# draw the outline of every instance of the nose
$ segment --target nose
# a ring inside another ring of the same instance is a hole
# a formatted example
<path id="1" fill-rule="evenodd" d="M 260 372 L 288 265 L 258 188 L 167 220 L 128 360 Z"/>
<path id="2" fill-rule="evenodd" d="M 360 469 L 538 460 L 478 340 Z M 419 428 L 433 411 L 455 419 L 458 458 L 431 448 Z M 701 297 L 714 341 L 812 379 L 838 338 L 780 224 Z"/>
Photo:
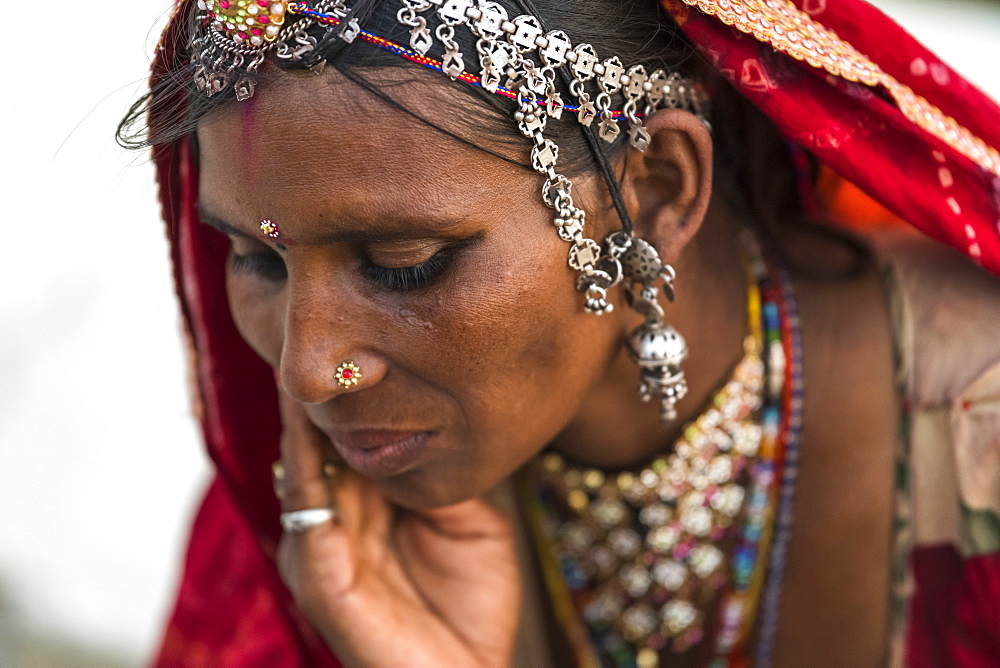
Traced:
<path id="1" fill-rule="evenodd" d="M 386 371 L 387 363 L 365 340 L 366 320 L 360 313 L 357 305 L 352 306 L 339 299 L 333 303 L 319 295 L 297 299 L 293 296 L 289 301 L 280 361 L 280 379 L 282 387 L 291 397 L 304 404 L 319 404 L 344 394 L 363 391 L 380 382 Z M 346 315 L 348 310 L 353 311 L 353 316 Z"/>

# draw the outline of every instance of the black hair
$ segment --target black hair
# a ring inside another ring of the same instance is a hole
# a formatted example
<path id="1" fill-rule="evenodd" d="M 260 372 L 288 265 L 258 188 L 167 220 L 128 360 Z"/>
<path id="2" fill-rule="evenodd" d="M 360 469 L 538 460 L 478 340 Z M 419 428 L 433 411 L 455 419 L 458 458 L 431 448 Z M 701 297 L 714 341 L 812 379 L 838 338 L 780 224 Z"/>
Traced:
<path id="1" fill-rule="evenodd" d="M 660 68 L 702 81 L 709 91 L 713 134 L 715 194 L 748 224 L 755 226 L 798 272 L 817 278 L 844 278 L 861 272 L 870 262 L 870 255 L 862 241 L 807 214 L 800 180 L 817 177 L 818 163 L 807 152 L 786 142 L 770 119 L 711 68 L 657 0 L 503 0 L 511 16 L 529 12 L 539 18 L 547 30 L 557 28 L 566 32 L 575 44 L 589 42 L 602 56 L 617 55 L 628 65 L 643 64 L 649 71 Z M 393 98 L 393 86 L 380 85 L 378 73 L 390 68 L 404 68 L 419 78 L 422 69 L 403 58 L 367 44 L 350 44 L 335 38 L 320 42 L 322 54 L 342 75 L 393 106 L 463 142 L 517 164 L 515 148 L 529 145 L 511 120 L 515 102 L 464 83 L 451 85 L 449 105 L 455 110 L 467 106 L 471 113 L 453 113 L 447 128 Z M 230 89 L 209 98 L 194 89 L 190 58 L 177 58 L 177 70 L 165 72 L 149 92 L 136 102 L 118 127 L 117 140 L 126 148 L 139 149 L 169 142 L 193 133 L 201 119 L 234 103 Z M 625 216 L 617 180 L 610 167 L 629 147 L 625 132 L 612 145 L 597 139 L 593 131 L 574 121 L 549 122 L 545 135 L 560 146 L 560 170 L 569 175 L 596 171 L 603 174 L 620 215 Z M 800 266 L 782 248 L 782 238 L 792 229 L 836 238 L 850 253 L 850 261 L 831 272 Z M 355 0 L 351 13 L 366 30 L 403 45 L 409 42 L 408 30 L 396 18 L 398 3 L 381 0 Z M 190 2 L 175 38 L 182 50 L 197 29 L 195 2 Z M 471 30 L 460 30 L 454 34 L 463 54 L 477 54 Z M 783 64 L 762 46 L 763 62 L 780 70 Z M 568 99 L 568 78 L 555 79 L 564 99 Z M 278 63 L 281 69 L 302 68 L 302 63 Z M 264 70 L 263 83 L 277 72 Z M 448 85 L 444 75 L 437 75 L 442 86 Z"/>

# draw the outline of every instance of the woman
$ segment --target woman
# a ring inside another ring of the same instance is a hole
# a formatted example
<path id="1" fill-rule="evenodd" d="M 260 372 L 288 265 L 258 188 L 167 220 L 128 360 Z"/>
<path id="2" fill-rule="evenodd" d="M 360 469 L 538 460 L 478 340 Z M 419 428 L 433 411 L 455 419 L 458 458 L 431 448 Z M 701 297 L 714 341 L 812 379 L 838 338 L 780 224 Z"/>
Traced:
<path id="1" fill-rule="evenodd" d="M 921 79 L 913 62 L 937 62 L 892 23 L 863 2 L 609 2 L 204 2 L 182 2 L 162 44 L 150 96 L 131 117 L 150 111 L 147 141 L 154 146 L 182 302 L 192 341 L 207 442 L 219 472 L 196 523 L 177 610 L 157 662 L 166 665 L 356 665 L 876 665 L 993 665 L 1000 657 L 1000 578 L 997 392 L 1000 351 L 989 329 L 1000 311 L 997 279 L 954 252 L 920 243 L 884 244 L 878 266 L 855 237 L 821 224 L 834 203 L 831 166 L 905 219 L 995 272 L 1000 271 L 998 109 L 947 69 L 948 87 Z"/>

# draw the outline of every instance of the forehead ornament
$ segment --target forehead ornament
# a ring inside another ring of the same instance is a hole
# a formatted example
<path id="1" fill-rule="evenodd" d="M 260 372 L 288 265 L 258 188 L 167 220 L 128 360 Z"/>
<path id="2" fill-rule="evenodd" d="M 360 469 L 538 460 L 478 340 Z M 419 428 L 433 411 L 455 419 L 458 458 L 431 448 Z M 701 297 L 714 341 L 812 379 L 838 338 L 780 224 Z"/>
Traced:
<path id="1" fill-rule="evenodd" d="M 280 235 L 280 231 L 275 223 L 274 223 L 269 219 L 265 219 L 260 222 L 259 228 L 261 233 L 271 238 L 278 238 Z"/>
<path id="2" fill-rule="evenodd" d="M 684 339 L 663 322 L 658 300 L 661 291 L 670 299 L 673 295 L 673 268 L 662 263 L 652 246 L 635 238 L 623 213 L 623 229 L 610 235 L 602 244 L 585 236 L 586 213 L 574 202 L 570 180 L 558 172 L 559 146 L 543 134 L 549 121 L 562 119 L 564 112 L 588 128 L 597 122 L 596 135 L 611 145 L 622 135 L 621 123 L 627 123 L 629 145 L 643 152 L 651 141 L 642 119 L 662 107 L 689 111 L 706 122 L 707 100 L 698 84 L 660 68 L 649 72 L 641 65 L 626 67 L 616 55 L 602 60 L 591 44 L 574 44 L 563 30 L 546 31 L 538 17 L 526 14 L 511 18 L 503 6 L 492 0 L 401 0 L 396 20 L 410 32 L 408 48 L 361 29 L 347 0 L 320 0 L 312 3 L 281 0 L 197 0 L 201 27 L 191 44 L 195 87 L 210 97 L 231 88 L 240 102 L 254 96 L 257 71 L 268 55 L 320 71 L 325 63 L 324 48 L 331 40 L 364 41 L 455 79 L 517 101 L 513 121 L 531 143 L 531 166 L 546 178 L 541 190 L 544 202 L 555 211 L 556 233 L 569 244 L 566 263 L 579 274 L 577 289 L 584 294 L 584 309 L 598 316 L 614 310 L 606 291 L 622 282 L 628 302 L 647 319 L 629 338 L 630 351 L 641 367 L 641 395 L 660 398 L 664 420 L 673 419 L 674 405 L 687 389 L 679 367 Z M 476 54 L 463 54 L 454 35 L 463 27 L 476 39 Z M 561 76 L 572 99 L 565 101 L 555 82 Z M 667 345 L 674 351 L 667 363 L 659 357 Z M 427 55 L 440 44 L 440 60 Z M 622 100 L 621 109 L 615 109 L 614 98 Z"/>

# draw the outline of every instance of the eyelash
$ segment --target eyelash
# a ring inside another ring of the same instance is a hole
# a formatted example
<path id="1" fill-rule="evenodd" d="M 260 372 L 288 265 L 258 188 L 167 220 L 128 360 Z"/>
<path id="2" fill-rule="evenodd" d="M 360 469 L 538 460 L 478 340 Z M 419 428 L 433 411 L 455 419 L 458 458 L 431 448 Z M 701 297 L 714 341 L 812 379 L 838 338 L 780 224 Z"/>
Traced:
<path id="1" fill-rule="evenodd" d="M 270 281 L 277 282 L 287 279 L 287 271 L 283 261 L 275 252 L 267 252 L 263 253 L 243 254 L 232 254 L 232 267 L 235 272 L 246 274 L 255 275 Z"/>
<path id="2" fill-rule="evenodd" d="M 372 263 L 366 256 L 362 261 L 362 271 L 368 280 L 390 291 L 403 292 L 415 290 L 429 286 L 441 276 L 452 265 L 457 249 L 453 246 L 441 249 L 434 255 L 422 263 L 410 267 L 388 268 Z"/>
<path id="3" fill-rule="evenodd" d="M 453 263 L 458 247 L 452 246 L 442 249 L 426 261 L 410 267 L 388 268 L 372 263 L 366 256 L 362 260 L 362 272 L 368 280 L 390 291 L 405 292 L 427 287 L 440 277 Z M 270 281 L 278 282 L 287 279 L 287 270 L 280 256 L 272 252 L 247 254 L 234 254 L 232 260 L 233 270 L 240 273 L 255 275 Z"/>

